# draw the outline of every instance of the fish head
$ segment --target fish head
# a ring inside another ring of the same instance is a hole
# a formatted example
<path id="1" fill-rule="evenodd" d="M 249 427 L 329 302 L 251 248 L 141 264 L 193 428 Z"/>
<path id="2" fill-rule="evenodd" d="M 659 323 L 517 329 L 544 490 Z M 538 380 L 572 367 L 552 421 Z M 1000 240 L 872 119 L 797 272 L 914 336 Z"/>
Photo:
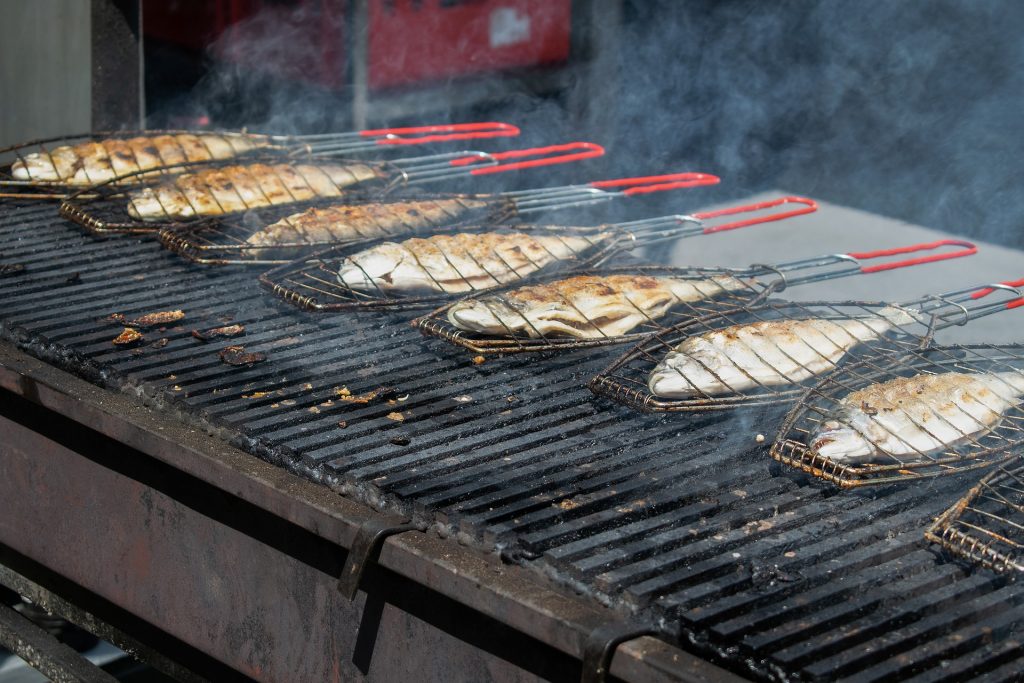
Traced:
<path id="1" fill-rule="evenodd" d="M 372 249 L 344 259 L 339 269 L 338 280 L 341 284 L 352 289 L 365 290 L 371 290 L 387 288 L 394 283 L 392 275 L 401 265 L 404 259 L 401 250 Z"/>
<path id="2" fill-rule="evenodd" d="M 472 299 L 461 302 L 452 307 L 448 312 L 448 318 L 451 323 L 460 329 L 487 334 L 500 334 L 521 325 L 523 319 L 514 308 L 510 306 L 499 298 L 491 296 L 478 299 Z"/>
<path id="3" fill-rule="evenodd" d="M 871 459 L 877 452 L 875 445 L 857 429 L 850 425 L 838 420 L 828 420 L 822 424 L 811 440 L 810 448 L 813 453 L 839 463 L 853 463 Z"/>

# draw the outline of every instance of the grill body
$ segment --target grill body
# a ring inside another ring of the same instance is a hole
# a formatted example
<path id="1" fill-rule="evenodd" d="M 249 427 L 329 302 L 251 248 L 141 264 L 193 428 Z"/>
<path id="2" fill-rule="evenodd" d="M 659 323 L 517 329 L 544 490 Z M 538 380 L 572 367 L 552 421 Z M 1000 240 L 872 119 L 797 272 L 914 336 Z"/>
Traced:
<path id="1" fill-rule="evenodd" d="M 1024 659 L 1019 638 L 1024 587 L 952 561 L 922 539 L 925 527 L 967 488 L 959 478 L 847 495 L 791 473 L 775 471 L 755 434 L 770 434 L 782 416 L 771 407 L 728 415 L 646 416 L 594 400 L 585 387 L 588 378 L 607 364 L 616 350 L 476 363 L 437 340 L 423 339 L 401 314 L 369 313 L 309 316 L 261 293 L 250 270 L 197 270 L 145 239 L 92 239 L 54 217 L 53 206 L 7 210 L 0 228 L 0 261 L 25 265 L 15 287 L 3 280 L 2 332 L 7 342 L 49 363 L 120 393 L 117 400 L 149 402 L 154 433 L 186 423 L 216 434 L 272 464 L 266 472 L 290 471 L 376 508 L 430 527 L 424 538 L 447 535 L 516 571 L 550 581 L 553 596 L 570 587 L 580 595 L 556 609 L 557 621 L 570 621 L 581 603 L 603 615 L 653 624 L 664 638 L 754 678 L 945 679 L 1012 679 Z M 152 542 L 164 559 L 123 554 L 127 561 L 108 597 L 122 596 L 128 581 L 171 565 L 169 581 L 183 593 L 208 590 L 213 611 L 236 599 L 254 608 L 238 621 L 251 626 L 216 654 L 241 652 L 231 665 L 268 680 L 273 662 L 257 657 L 264 629 L 291 631 L 279 613 L 282 588 L 297 601 L 301 614 L 357 616 L 324 595 L 342 559 L 300 554 L 319 574 L 287 569 L 290 559 L 262 576 L 259 550 L 175 520 L 177 510 L 202 505 L 170 495 L 149 512 L 135 483 L 109 484 L 111 501 L 94 492 L 97 506 L 130 538 L 156 525 L 182 524 L 179 535 Z M 182 308 L 185 321 L 145 332 L 143 344 L 124 350 L 110 344 L 121 328 L 102 320 L 111 314 L 137 315 Z M 505 623 L 538 619 L 544 604 L 503 607 L 498 585 L 479 605 Z M 529 634 L 545 647 L 575 655 L 589 618 L 581 618 L 572 638 L 554 624 Z M 233 343 L 268 355 L 267 362 L 240 368 L 222 364 L 217 351 Z M 244 337 L 202 343 L 189 332 L 236 322 L 247 327 Z M 293 642 L 315 641 L 338 627 L 328 619 L 312 618 L 314 635 L 296 625 Z M 303 518 L 305 508 L 283 491 L 271 518 Z M 94 476 L 58 463 L 56 479 L 71 485 Z M 115 433 L 113 441 L 137 448 L 154 436 Z M 3 543 L 35 547 L 21 530 L 9 528 Z M 441 553 L 420 565 L 421 577 L 437 576 Z M 382 388 L 387 390 L 369 404 L 341 399 Z M 67 566 L 68 572 L 101 577 L 102 567 Z M 193 456 L 182 455 L 169 464 L 171 474 L 189 467 Z M 22 395 L 32 395 L 8 372 L 8 385 Z M 530 675 L 559 678 L 566 670 L 528 671 Z M 236 491 L 239 481 L 232 472 L 219 485 Z M 235 590 L 213 577 L 243 577 Z M 182 612 L 171 623 L 195 627 Z M 333 640 L 334 652 L 359 644 Z M 102 430 L 99 414 L 81 418 Z M 53 545 L 38 552 L 58 556 Z"/>

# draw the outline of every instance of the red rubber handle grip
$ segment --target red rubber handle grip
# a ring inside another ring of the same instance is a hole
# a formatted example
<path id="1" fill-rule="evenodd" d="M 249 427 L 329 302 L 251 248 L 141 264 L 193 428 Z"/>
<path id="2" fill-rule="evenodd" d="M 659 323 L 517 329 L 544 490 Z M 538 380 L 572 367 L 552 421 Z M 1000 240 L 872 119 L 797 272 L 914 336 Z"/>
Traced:
<path id="1" fill-rule="evenodd" d="M 499 122 L 474 123 L 420 126 L 377 129 L 360 131 L 362 137 L 381 137 L 374 142 L 379 145 L 414 145 L 449 141 L 517 136 L 521 132 L 519 128 L 510 124 Z"/>
<path id="2" fill-rule="evenodd" d="M 967 241 L 947 239 L 904 247 L 868 252 L 849 253 L 848 256 L 861 260 L 871 259 L 937 249 L 946 246 L 957 246 L 963 248 L 958 251 L 940 254 L 935 254 L 872 266 L 861 266 L 861 273 L 870 273 L 879 272 L 917 265 L 973 255 L 978 250 L 975 244 Z"/>
<path id="3" fill-rule="evenodd" d="M 627 188 L 621 193 L 628 196 L 664 191 L 674 189 L 718 184 L 721 180 L 718 176 L 702 173 L 688 172 L 655 176 L 637 177 L 591 182 L 589 186 L 601 189 Z"/>
<path id="4" fill-rule="evenodd" d="M 705 228 L 702 234 L 708 234 L 741 228 L 763 223 L 777 221 L 815 212 L 818 207 L 816 201 L 806 198 L 790 196 L 748 205 L 727 208 L 714 211 L 693 214 L 693 217 L 702 220 L 723 216 L 754 212 L 787 204 L 802 204 L 803 208 L 787 211 L 783 211 L 749 219 L 741 220 Z"/>
<path id="5" fill-rule="evenodd" d="M 975 299 L 982 298 L 997 290 L 991 287 L 986 287 L 972 294 L 970 298 Z M 1005 309 L 1012 309 L 1024 306 L 1024 297 L 1012 300 L 1006 304 Z M 1002 282 L 1001 284 L 1011 287 L 1024 287 L 1024 279 Z"/>
<path id="6" fill-rule="evenodd" d="M 603 156 L 605 151 L 602 146 L 588 142 L 573 142 L 564 144 L 495 153 L 490 153 L 484 156 L 470 156 L 453 160 L 449 163 L 454 166 L 466 166 L 486 160 L 498 160 L 499 164 L 472 169 L 470 175 L 483 175 L 573 162 L 586 159 Z M 541 157 L 534 159 L 509 163 L 499 163 L 507 159 L 520 159 L 526 157 Z"/>

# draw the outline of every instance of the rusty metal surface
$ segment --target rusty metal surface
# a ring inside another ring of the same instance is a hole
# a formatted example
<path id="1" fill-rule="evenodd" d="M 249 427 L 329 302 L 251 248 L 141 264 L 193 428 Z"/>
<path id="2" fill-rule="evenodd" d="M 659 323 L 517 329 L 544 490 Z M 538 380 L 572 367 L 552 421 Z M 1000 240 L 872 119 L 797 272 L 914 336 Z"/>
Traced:
<path id="1" fill-rule="evenodd" d="M 380 670 L 381 681 L 428 671 L 443 679 L 455 662 L 483 670 L 499 666 L 486 651 L 499 649 L 499 661 L 516 656 L 490 642 L 464 644 L 482 633 L 496 630 L 505 642 L 521 642 L 523 652 L 548 652 L 553 668 L 530 671 L 523 662 L 502 674 L 508 680 L 534 680 L 538 677 L 574 678 L 586 634 L 613 616 L 580 600 L 543 586 L 524 569 L 502 565 L 458 545 L 428 534 L 404 534 L 385 540 L 380 559 L 355 603 L 348 603 L 335 589 L 344 554 L 339 538 L 350 544 L 357 520 L 371 517 L 373 512 L 344 500 L 327 501 L 323 490 L 235 450 L 236 461 L 224 460 L 234 450 L 209 435 L 161 420 L 148 432 L 145 418 L 155 416 L 128 397 L 100 390 L 0 343 L 0 387 L 75 421 L 82 420 L 113 439 L 97 438 L 83 442 L 101 452 L 86 458 L 5 418 L 0 418 L 5 447 L 0 448 L 0 497 L 11 501 L 10 513 L 0 520 L 0 542 L 40 561 L 212 657 L 262 680 L 353 680 Z M 404 591 L 415 597 L 378 607 L 380 624 L 373 639 L 383 651 L 396 645 L 386 639 L 416 633 L 413 641 L 431 644 L 429 659 L 441 651 L 452 653 L 440 662 L 419 661 L 417 669 L 400 671 L 390 656 L 363 658 L 365 672 L 353 667 L 353 652 L 366 651 L 367 632 L 353 627 L 367 620 L 367 602 L 384 595 L 389 603 Z M 612 673 L 633 680 L 691 680 L 683 671 L 702 667 L 698 659 L 666 645 L 660 657 L 625 644 L 613 661 Z M 117 472 L 128 464 L 114 453 L 123 443 L 151 448 L 157 455 L 153 470 Z M 165 493 L 152 486 L 172 473 L 170 462 L 192 470 L 178 488 L 195 491 L 205 477 L 208 485 L 192 500 L 180 490 Z M 289 516 L 277 529 L 248 528 L 246 521 L 256 510 Z M 451 612 L 470 624 L 472 614 L 492 627 L 473 631 L 452 623 L 430 623 L 437 615 Z M 435 607 L 438 596 L 426 601 L 428 614 L 412 615 L 425 592 L 442 597 L 445 610 Z M 306 668 L 283 679 L 274 667 L 298 661 Z M 381 574 L 412 579 L 399 590 Z M 67 553 L 88 538 L 90 552 Z M 363 514 L 342 519 L 339 509 Z M 685 663 L 675 675 L 672 658 Z M 330 661 L 342 669 L 317 669 Z M 739 680 L 711 666 L 725 680 Z"/>
<path id="2" fill-rule="evenodd" d="M 19 614 L 12 608 L 0 603 L 0 644 L 20 657 L 33 668 L 42 673 L 56 683 L 116 683 L 116 679 L 84 658 L 72 649 L 38 626 Z"/>

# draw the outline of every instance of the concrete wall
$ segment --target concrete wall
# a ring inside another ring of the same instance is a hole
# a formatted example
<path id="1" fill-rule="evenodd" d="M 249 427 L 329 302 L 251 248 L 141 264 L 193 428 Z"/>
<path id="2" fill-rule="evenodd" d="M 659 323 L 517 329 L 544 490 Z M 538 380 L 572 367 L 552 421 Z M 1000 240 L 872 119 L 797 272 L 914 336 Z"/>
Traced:
<path id="1" fill-rule="evenodd" d="M 91 89 L 90 2 L 86 0 L 0 0 L 0 147 L 34 138 L 86 131 L 91 127 Z"/>

